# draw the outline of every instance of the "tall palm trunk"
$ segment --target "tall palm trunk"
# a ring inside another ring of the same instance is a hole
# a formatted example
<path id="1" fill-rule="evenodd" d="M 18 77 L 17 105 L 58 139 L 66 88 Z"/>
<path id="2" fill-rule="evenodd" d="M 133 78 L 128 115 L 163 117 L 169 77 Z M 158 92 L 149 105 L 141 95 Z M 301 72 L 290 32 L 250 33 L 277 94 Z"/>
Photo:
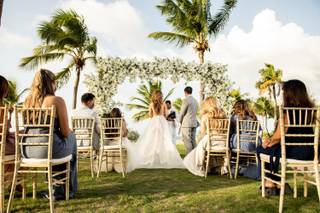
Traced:
<path id="1" fill-rule="evenodd" d="M 201 81 L 200 84 L 200 104 L 203 100 L 204 102 L 205 96 L 205 82 Z M 201 66 L 204 62 L 204 52 L 205 51 L 201 50 L 198 52 L 199 62 L 200 60 L 200 64 Z"/>
<path id="2" fill-rule="evenodd" d="M 275 105 L 274 110 L 274 120 L 275 118 L 274 124 L 275 128 L 276 128 L 278 121 L 278 107 L 276 95 L 276 88 L 274 83 L 272 86 L 272 93 Z"/>
<path id="3" fill-rule="evenodd" d="M 73 109 L 76 109 L 77 101 L 77 96 L 79 83 L 80 79 L 81 69 L 82 68 L 78 67 L 76 69 L 76 78 L 74 87 L 73 98 Z"/>
<path id="4" fill-rule="evenodd" d="M 268 129 L 268 123 L 267 125 L 268 120 L 268 116 L 266 113 L 264 117 L 265 118 L 264 121 L 264 126 L 266 130 L 269 137 L 271 136 Z"/>
<path id="5" fill-rule="evenodd" d="M 4 0 L 0 0 L 0 27 L 1 25 L 1 20 L 2 16 L 3 6 Z"/>

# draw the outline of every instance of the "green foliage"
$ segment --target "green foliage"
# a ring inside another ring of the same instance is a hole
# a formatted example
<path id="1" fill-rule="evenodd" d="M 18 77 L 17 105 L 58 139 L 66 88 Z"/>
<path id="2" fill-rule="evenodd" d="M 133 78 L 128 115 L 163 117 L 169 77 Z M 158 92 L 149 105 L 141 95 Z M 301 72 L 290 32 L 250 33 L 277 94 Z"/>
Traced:
<path id="1" fill-rule="evenodd" d="M 176 98 L 172 104 L 174 108 L 175 108 L 177 112 L 180 112 L 181 111 L 182 101 L 183 101 L 182 98 L 177 98 L 177 100 Z"/>
<path id="2" fill-rule="evenodd" d="M 139 139 L 140 135 L 137 131 L 133 130 L 129 130 L 128 136 L 127 136 L 130 141 L 135 142 Z"/>
<path id="3" fill-rule="evenodd" d="M 41 22 L 38 28 L 38 34 L 42 42 L 42 43 L 34 48 L 31 56 L 22 58 L 20 66 L 29 69 L 33 69 L 44 63 L 47 63 L 53 61 L 61 61 L 67 58 L 68 60 L 68 65 L 60 71 L 56 73 L 56 76 L 59 86 L 66 84 L 70 79 L 72 70 L 78 71 L 75 85 L 73 105 L 75 109 L 78 84 L 79 84 L 80 73 L 88 61 L 96 62 L 97 44 L 97 39 L 94 37 L 90 37 L 84 18 L 72 10 L 65 11 L 60 9 L 55 12 L 50 21 Z"/>
<path id="4" fill-rule="evenodd" d="M 254 103 L 254 110 L 257 115 L 266 116 L 270 118 L 273 118 L 274 116 L 274 107 L 272 103 L 268 98 L 264 97 L 259 97 Z"/>
<path id="5" fill-rule="evenodd" d="M 260 92 L 262 94 L 268 91 L 269 92 L 269 96 L 272 97 L 273 87 L 280 84 L 282 80 L 282 70 L 278 69 L 275 69 L 274 65 L 266 63 L 264 68 L 263 68 L 259 70 L 260 76 L 260 80 L 256 82 L 256 87 Z"/>
<path id="6" fill-rule="evenodd" d="M 229 96 L 233 99 L 233 103 L 234 103 L 241 100 L 246 100 L 250 101 L 249 98 L 249 93 L 241 93 L 240 89 L 232 89 L 229 94 Z"/>
<path id="7" fill-rule="evenodd" d="M 15 81 L 8 81 L 9 87 L 9 91 L 8 96 L 4 99 L 5 103 L 11 106 L 13 106 L 15 104 L 19 104 L 19 101 L 22 95 L 29 90 L 28 88 L 24 89 L 20 92 L 17 91 L 17 85 Z"/>
<path id="8" fill-rule="evenodd" d="M 175 42 L 177 46 L 182 47 L 192 44 L 197 52 L 204 52 L 209 50 L 208 40 L 210 35 L 217 35 L 222 30 L 229 18 L 231 11 L 235 6 L 237 1 L 235 0 L 225 0 L 221 9 L 214 15 L 211 14 L 210 9 L 211 4 L 209 0 L 199 0 L 195 1 L 185 0 L 165 0 L 160 4 L 156 6 L 160 11 L 162 15 L 166 17 L 166 21 L 172 28 L 172 32 L 156 32 L 149 34 L 149 37 L 159 40 L 163 40 L 169 42 Z"/>
<path id="9" fill-rule="evenodd" d="M 132 116 L 133 120 L 138 122 L 149 118 L 149 107 L 151 103 L 152 93 L 157 90 L 162 91 L 162 85 L 161 81 L 154 81 L 156 82 L 149 81 L 147 85 L 144 84 L 139 86 L 137 90 L 138 95 L 139 93 L 139 97 L 132 97 L 131 100 L 137 102 L 132 104 L 127 104 L 128 109 L 133 110 L 131 109 L 135 109 L 139 111 Z M 173 93 L 174 89 L 172 89 L 167 93 L 169 94 L 165 95 L 163 99 L 164 101 Z"/>

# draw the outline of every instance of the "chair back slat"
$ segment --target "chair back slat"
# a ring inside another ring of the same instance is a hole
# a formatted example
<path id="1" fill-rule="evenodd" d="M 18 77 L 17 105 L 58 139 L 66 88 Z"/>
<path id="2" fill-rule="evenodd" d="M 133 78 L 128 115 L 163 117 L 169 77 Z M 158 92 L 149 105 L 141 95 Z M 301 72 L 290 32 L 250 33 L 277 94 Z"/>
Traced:
<path id="1" fill-rule="evenodd" d="M 6 142 L 7 135 L 8 123 L 8 107 L 6 106 L 2 107 L 0 107 L 0 155 L 1 159 L 5 156 Z"/>
<path id="2" fill-rule="evenodd" d="M 29 108 L 19 107 L 15 106 L 15 124 L 16 146 L 16 158 L 19 159 L 21 155 L 21 151 L 27 146 L 36 146 L 47 147 L 48 152 L 47 157 L 49 162 L 52 158 L 53 134 L 54 126 L 54 122 L 56 115 L 56 111 L 55 106 L 48 108 Z M 41 142 L 33 142 L 31 138 L 41 138 Z"/>
<path id="3" fill-rule="evenodd" d="M 238 149 L 240 146 L 241 148 L 240 143 L 247 142 L 255 143 L 257 147 L 258 146 L 259 128 L 260 126 L 259 121 L 249 120 L 244 120 L 238 119 L 237 122 L 237 145 Z"/>
<path id="4" fill-rule="evenodd" d="M 209 142 L 207 146 L 211 151 L 217 145 L 215 144 L 219 144 L 219 146 L 224 147 L 226 150 L 226 152 L 229 148 L 229 135 L 230 123 L 230 119 L 220 119 L 210 118 L 208 119 L 207 120 L 207 134 L 209 137 Z"/>
<path id="5" fill-rule="evenodd" d="M 102 118 L 100 119 L 101 137 L 101 145 L 103 145 L 103 146 L 112 144 L 113 145 L 122 145 L 122 134 L 123 118 Z"/>
<path id="6" fill-rule="evenodd" d="M 71 118 L 72 124 L 72 128 L 75 134 L 77 141 L 78 146 L 92 146 L 93 137 L 94 133 L 94 129 L 95 119 L 91 117 L 73 117 Z M 84 144 L 88 144 L 89 145 L 84 145 Z"/>
<path id="7" fill-rule="evenodd" d="M 318 152 L 319 134 L 320 112 L 320 107 L 308 108 L 302 108 L 284 107 L 280 106 L 279 110 L 280 114 L 280 123 L 281 139 L 282 159 L 286 160 L 286 146 L 314 146 L 315 160 L 319 159 L 318 158 Z"/>

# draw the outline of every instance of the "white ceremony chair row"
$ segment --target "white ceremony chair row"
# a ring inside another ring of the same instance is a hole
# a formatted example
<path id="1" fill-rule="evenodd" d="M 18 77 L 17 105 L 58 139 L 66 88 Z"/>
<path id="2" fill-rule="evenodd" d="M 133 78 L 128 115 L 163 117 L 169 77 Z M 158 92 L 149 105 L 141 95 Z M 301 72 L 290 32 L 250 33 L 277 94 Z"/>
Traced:
<path id="1" fill-rule="evenodd" d="M 294 190 L 293 197 L 297 197 L 297 174 L 303 174 L 304 190 L 304 197 L 307 197 L 308 191 L 308 184 L 316 185 L 319 200 L 320 202 L 320 190 L 319 155 L 318 151 L 319 145 L 320 111 L 320 107 L 316 108 L 286 108 L 280 107 L 280 118 L 281 140 L 281 153 L 280 164 L 281 164 L 279 173 L 273 174 L 281 178 L 281 181 L 276 181 L 266 177 L 265 173 L 273 173 L 265 168 L 265 163 L 270 163 L 270 155 L 260 154 L 262 170 L 261 171 L 262 197 L 265 197 L 265 181 L 268 180 L 273 182 L 281 187 L 280 193 L 279 212 L 283 212 L 285 187 L 285 183 L 287 182 L 287 174 L 293 174 L 294 180 Z M 302 160 L 290 159 L 286 157 L 286 146 L 305 146 L 314 146 L 314 160 Z M 315 131 L 313 133 L 297 134 L 290 134 L 285 131 L 288 128 L 295 128 L 302 129 L 311 128 Z M 309 137 L 314 142 L 309 142 L 307 143 L 303 141 L 299 142 L 293 142 L 289 140 L 293 137 Z M 292 119 L 290 118 L 289 113 L 292 113 Z M 286 123 L 283 121 L 286 115 Z"/>
<path id="2" fill-rule="evenodd" d="M 209 137 L 209 143 L 207 143 L 204 162 L 205 174 L 206 179 L 208 171 L 210 165 L 209 164 L 211 157 L 223 157 L 227 165 L 229 177 L 232 178 L 231 167 L 231 163 L 235 162 L 235 178 L 237 178 L 240 157 L 242 159 L 246 159 L 248 163 L 253 163 L 257 164 L 257 157 L 256 152 L 245 152 L 240 149 L 240 144 L 245 142 L 254 143 L 257 147 L 258 143 L 259 131 L 260 126 L 258 121 L 242 120 L 237 120 L 237 128 L 236 132 L 237 136 L 237 149 L 231 150 L 229 146 L 230 140 L 229 136 L 230 128 L 230 119 L 217 119 L 213 118 L 207 120 L 207 134 Z M 231 157 L 231 151 L 237 155 L 235 157 Z M 245 133 L 243 132 L 248 133 L 245 137 L 242 137 L 241 133 Z M 216 147 L 215 144 L 220 144 L 219 148 Z M 236 161 L 232 161 L 233 158 Z"/>

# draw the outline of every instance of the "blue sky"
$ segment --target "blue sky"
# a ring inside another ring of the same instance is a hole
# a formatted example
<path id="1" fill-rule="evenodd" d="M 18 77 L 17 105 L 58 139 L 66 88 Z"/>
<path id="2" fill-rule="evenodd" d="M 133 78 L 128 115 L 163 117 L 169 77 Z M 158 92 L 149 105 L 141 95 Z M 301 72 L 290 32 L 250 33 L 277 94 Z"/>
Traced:
<path id="1" fill-rule="evenodd" d="M 319 100 L 320 96 L 319 90 L 320 70 L 320 29 L 317 24 L 320 19 L 320 2 L 316 0 L 308 0 L 304 1 L 298 0 L 239 0 L 237 6 L 233 11 L 225 30 L 216 38 L 211 39 L 210 44 L 212 51 L 206 55 L 206 60 L 228 64 L 229 69 L 228 74 L 235 83 L 235 88 L 240 88 L 244 92 L 249 92 L 253 96 L 257 95 L 254 84 L 258 77 L 258 70 L 262 67 L 264 62 L 272 63 L 284 70 L 284 79 L 295 78 L 302 79 L 308 86 L 310 93 Z M 187 61 L 197 60 L 192 48 L 177 49 L 173 45 L 147 39 L 147 34 L 154 31 L 171 30 L 155 7 L 161 0 L 30 0 L 26 1 L 16 0 L 5 0 L 3 16 L 0 32 L 0 73 L 9 79 L 16 80 L 20 89 L 27 87 L 31 84 L 34 71 L 24 71 L 17 66 L 21 57 L 30 55 L 33 47 L 39 43 L 36 32 L 37 25 L 43 20 L 47 20 L 57 8 L 72 8 L 85 16 L 91 34 L 98 38 L 99 51 L 100 55 L 108 55 L 126 57 L 139 57 L 147 59 L 154 56 L 163 57 L 179 57 Z M 139 83 L 130 83 L 126 82 L 119 87 L 119 94 L 114 98 L 127 104 L 131 96 L 135 95 L 135 89 Z M 169 81 L 164 81 L 165 92 L 173 87 L 177 88 L 171 99 L 182 97 L 182 90 L 185 84 L 181 82 L 175 85 Z M 71 105 L 72 90 L 73 80 L 66 87 L 59 91 L 58 95 L 65 97 L 69 106 Z M 64 63 L 54 63 L 43 66 L 57 72 L 62 68 Z M 222 4 L 221 0 L 212 1 L 212 11 L 215 12 Z M 84 72 L 90 72 L 95 71 L 91 65 Z M 87 90 L 81 83 L 80 94 Z M 198 91 L 198 85 L 195 81 L 191 85 Z M 130 125 L 140 128 L 141 124 L 137 125 L 129 121 Z M 129 119 L 131 113 L 126 111 L 126 115 Z"/>

